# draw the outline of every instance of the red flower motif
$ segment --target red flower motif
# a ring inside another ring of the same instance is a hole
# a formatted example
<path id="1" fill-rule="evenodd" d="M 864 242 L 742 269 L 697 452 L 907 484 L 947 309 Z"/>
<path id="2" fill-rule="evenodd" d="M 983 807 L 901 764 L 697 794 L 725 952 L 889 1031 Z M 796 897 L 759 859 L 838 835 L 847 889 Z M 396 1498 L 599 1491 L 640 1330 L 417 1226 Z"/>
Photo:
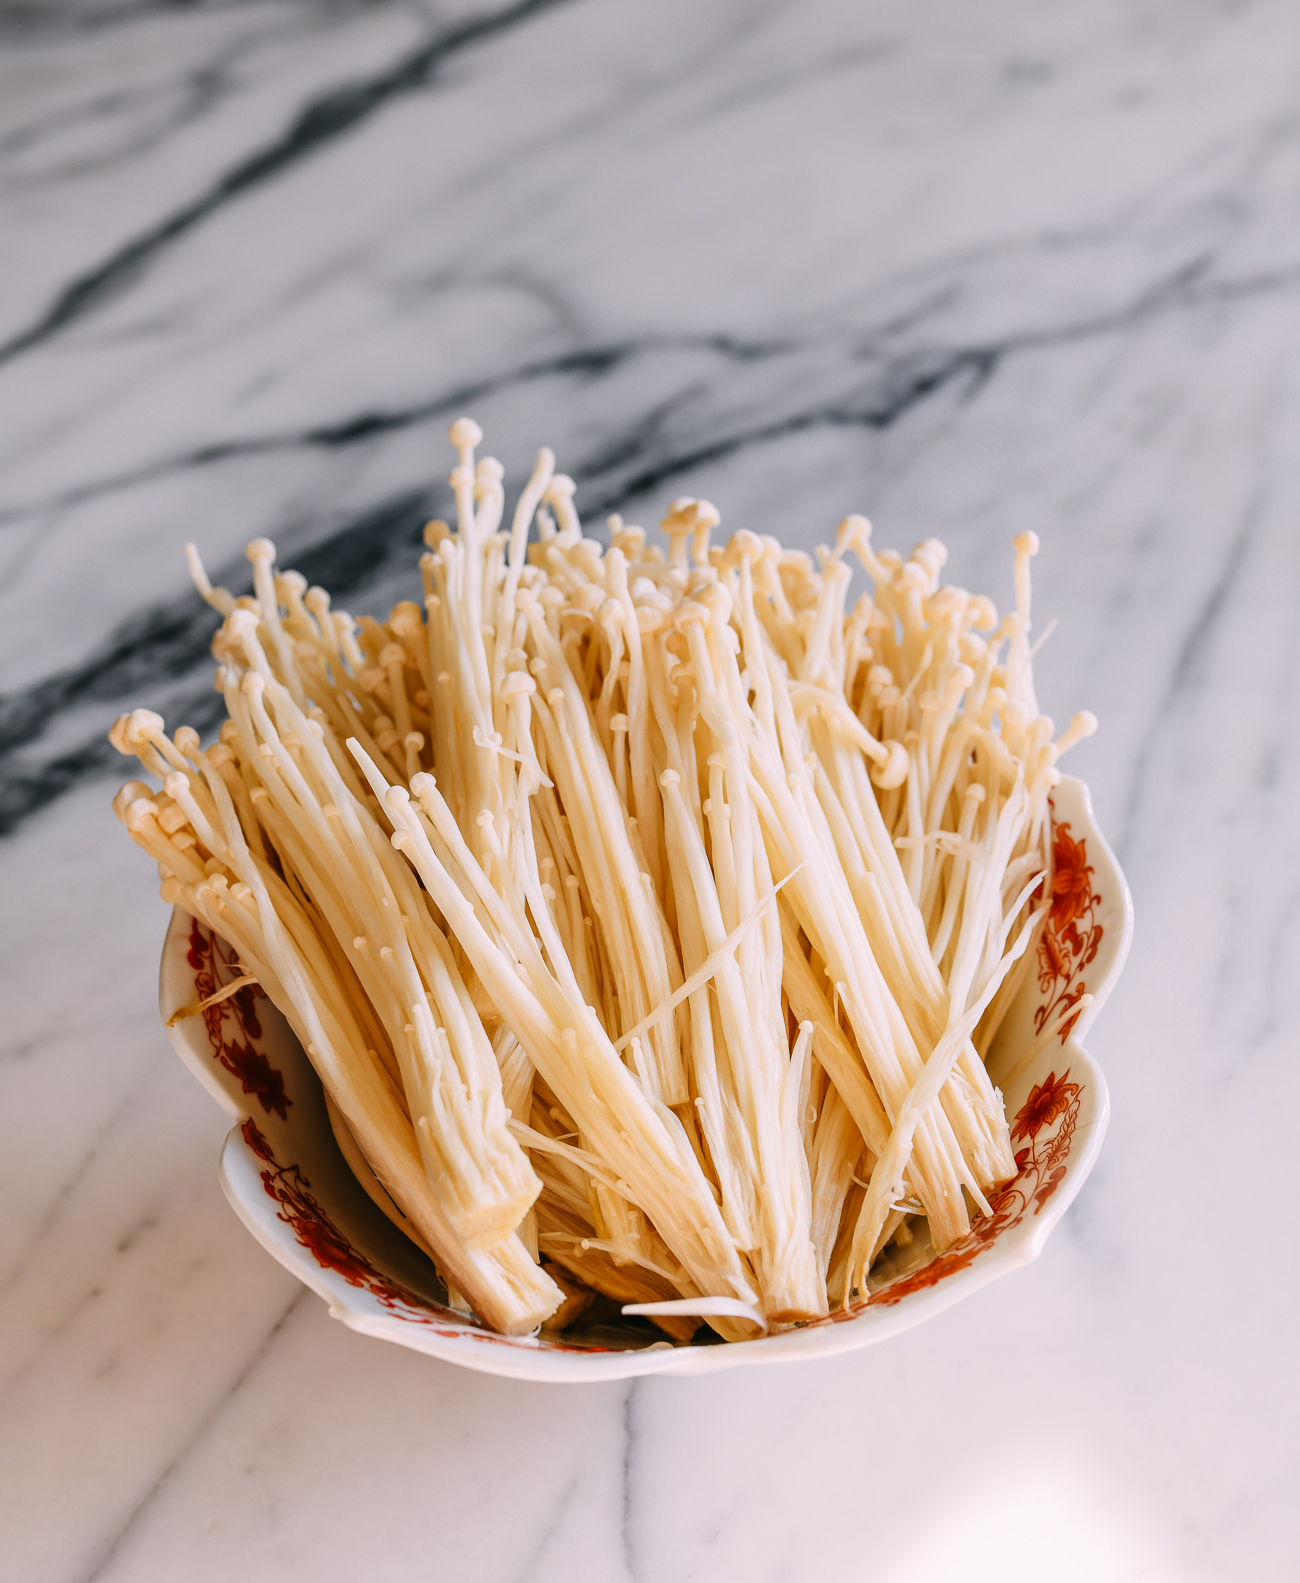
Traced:
<path id="1" fill-rule="evenodd" d="M 256 1039 L 262 1037 L 262 1030 L 257 1011 L 257 998 L 254 986 L 245 986 L 231 998 L 239 1021 L 248 1038 Z"/>
<path id="2" fill-rule="evenodd" d="M 1086 986 L 1081 980 L 1072 991 L 1057 999 L 1057 1011 L 1067 1010 L 1072 1006 L 1077 1006 L 1086 991 Z M 1081 1013 L 1081 1007 L 1061 1023 L 1061 1034 L 1063 1044 L 1073 1029 Z"/>
<path id="3" fill-rule="evenodd" d="M 1068 1082 L 1069 1072 L 1068 1068 L 1058 1079 L 1053 1071 L 1042 1084 L 1035 1086 L 1017 1115 L 1011 1135 L 1013 1142 L 1034 1139 L 1042 1128 L 1049 1125 L 1068 1110 L 1079 1091 L 1079 1085 Z"/>
<path id="4" fill-rule="evenodd" d="M 1034 1026 L 1039 1031 L 1076 1005 L 1088 989 L 1082 973 L 1096 957 L 1105 931 L 1094 915 L 1102 899 L 1092 891 L 1094 868 L 1087 860 L 1086 837 L 1073 840 L 1068 822 L 1054 823 L 1052 888 L 1049 909 L 1037 947 L 1038 982 L 1042 999 L 1034 1014 Z M 1077 1011 L 1059 1022 L 1060 1041 L 1064 1044 L 1081 1013 Z"/>
<path id="5" fill-rule="evenodd" d="M 427 1326 L 437 1334 L 452 1339 L 470 1338 L 493 1344 L 516 1346 L 521 1342 L 476 1328 L 479 1322 L 452 1312 L 389 1276 L 356 1247 L 310 1191 L 310 1184 L 297 1165 L 279 1166 L 272 1146 L 251 1115 L 241 1123 L 241 1134 L 253 1154 L 270 1168 L 259 1172 L 265 1192 L 275 1201 L 279 1218 L 291 1227 L 299 1244 L 310 1252 L 320 1267 L 336 1272 L 352 1286 L 371 1292 L 382 1306 L 410 1322 Z M 255 1093 L 266 1111 L 287 1120 L 288 1099 L 282 1075 L 249 1044 L 231 1044 L 222 1036 L 222 1014 L 230 1013 L 246 1037 L 260 1037 L 260 1025 L 254 1009 L 263 992 L 252 985 L 204 1014 L 216 1059 L 240 1079 L 246 1093 Z M 187 957 L 196 974 L 196 988 L 201 999 L 212 993 L 218 981 L 217 964 L 229 974 L 237 970 L 237 960 L 220 941 L 193 922 Z M 606 1351 L 602 1347 L 568 1344 L 548 1338 L 547 1348 L 569 1352 Z"/>
<path id="6" fill-rule="evenodd" d="M 258 1127 L 255 1121 L 250 1117 L 241 1124 L 241 1131 L 244 1138 L 254 1153 L 261 1159 L 269 1162 L 273 1162 L 273 1152 L 269 1143 Z"/>
<path id="7" fill-rule="evenodd" d="M 1059 934 L 1086 912 L 1093 903 L 1092 887 L 1093 867 L 1087 862 L 1086 839 L 1075 841 L 1070 836 L 1068 822 L 1056 826 L 1053 850 L 1054 867 L 1049 929 Z"/>
<path id="8" fill-rule="evenodd" d="M 291 1104 L 282 1073 L 272 1065 L 266 1055 L 255 1049 L 251 1041 L 261 1038 L 263 1032 L 257 1008 L 263 993 L 259 987 L 247 985 L 227 1000 L 204 1009 L 203 1018 L 216 1061 L 239 1080 L 244 1093 L 256 1096 L 266 1114 L 274 1113 L 287 1120 L 287 1109 Z M 195 972 L 195 990 L 200 1000 L 205 1000 L 240 971 L 237 958 L 222 941 L 192 921 L 186 958 Z M 243 1035 L 243 1043 L 226 1038 L 226 1019 L 233 1019 L 236 1033 Z"/>
<path id="9" fill-rule="evenodd" d="M 281 1213 L 280 1217 L 292 1225 L 297 1241 L 310 1252 L 320 1267 L 336 1271 L 351 1285 L 375 1290 L 383 1277 L 367 1259 L 354 1248 L 346 1237 L 310 1196 L 304 1193 L 300 1195 L 310 1207 L 306 1213 L 299 1204 L 294 1204 L 290 1214 Z M 277 1196 L 271 1185 L 272 1172 L 262 1172 L 263 1180 L 271 1196 Z"/>
<path id="10" fill-rule="evenodd" d="M 1046 992 L 1058 978 L 1067 977 L 1069 970 L 1069 962 L 1064 943 L 1051 928 L 1050 923 L 1040 936 L 1038 947 L 1040 988 Z"/>
<path id="11" fill-rule="evenodd" d="M 1051 1175 L 1034 1194 L 1034 1202 L 1039 1210 L 1049 1197 L 1054 1193 L 1066 1174 L 1065 1166 L 1058 1166 Z"/>
<path id="12" fill-rule="evenodd" d="M 467 1323 L 438 1304 L 404 1286 L 375 1265 L 361 1250 L 357 1249 L 310 1190 L 310 1183 L 297 1165 L 280 1166 L 269 1143 L 250 1116 L 241 1126 L 243 1137 L 256 1156 L 270 1167 L 259 1172 L 265 1192 L 276 1204 L 278 1218 L 291 1227 L 298 1243 L 310 1252 L 319 1266 L 337 1273 L 350 1285 L 371 1292 L 384 1306 L 419 1324 L 435 1320 L 453 1320 L 459 1325 Z"/>
<path id="13" fill-rule="evenodd" d="M 219 1059 L 224 1067 L 239 1079 L 244 1092 L 255 1095 L 268 1115 L 273 1112 L 287 1120 L 287 1107 L 290 1102 L 287 1096 L 283 1075 L 271 1065 L 267 1057 L 246 1044 L 224 1043 Z"/>
<path id="14" fill-rule="evenodd" d="M 1037 1214 L 1064 1180 L 1080 1107 L 1081 1085 L 1067 1081 L 1068 1070 L 1058 1080 L 1054 1073 L 1033 1093 L 1018 1115 L 1013 1138 L 1025 1137 L 1027 1144 L 1014 1155 L 1018 1175 L 990 1200 L 993 1214 L 976 1219 L 965 1237 L 924 1266 L 879 1288 L 863 1301 L 837 1311 L 813 1324 L 835 1323 L 853 1318 L 867 1306 L 890 1305 L 915 1292 L 929 1287 L 967 1267 L 1002 1234 L 1030 1214 Z M 1059 1118 L 1060 1126 L 1051 1136 L 1036 1136 Z"/>

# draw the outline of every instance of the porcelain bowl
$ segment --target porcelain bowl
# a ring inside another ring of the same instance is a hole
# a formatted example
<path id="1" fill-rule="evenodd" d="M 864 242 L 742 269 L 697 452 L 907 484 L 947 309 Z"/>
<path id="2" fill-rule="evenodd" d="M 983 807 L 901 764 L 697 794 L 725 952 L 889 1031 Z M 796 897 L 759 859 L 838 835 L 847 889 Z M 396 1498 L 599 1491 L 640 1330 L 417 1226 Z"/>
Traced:
<path id="1" fill-rule="evenodd" d="M 337 1145 L 319 1080 L 296 1037 L 259 989 L 251 987 L 168 1030 L 180 1058 L 235 1121 L 219 1156 L 220 1183 L 237 1214 L 264 1248 L 327 1303 L 331 1315 L 354 1330 L 483 1372 L 541 1381 L 597 1381 L 649 1374 L 697 1374 L 756 1362 L 773 1363 L 829 1355 L 878 1342 L 919 1323 L 1037 1257 L 1096 1162 L 1110 1109 L 1104 1075 L 1080 1041 L 1114 984 L 1129 950 L 1133 908 L 1123 876 L 1093 817 L 1086 786 L 1066 776 L 1053 795 L 1055 878 L 1052 910 L 1034 961 L 989 1053 L 989 1070 L 1004 1092 L 1019 1172 L 966 1237 L 937 1257 L 918 1238 L 907 1263 L 875 1269 L 870 1297 L 850 1308 L 784 1332 L 748 1342 L 674 1346 L 642 1320 L 588 1332 L 506 1339 L 447 1306 L 447 1295 L 430 1261 L 393 1226 L 358 1183 Z M 160 1008 L 164 1021 L 237 977 L 233 950 L 178 909 L 165 936 L 160 975 Z M 1087 995 L 1091 997 L 1062 1035 L 1043 1042 L 1038 1030 Z"/>

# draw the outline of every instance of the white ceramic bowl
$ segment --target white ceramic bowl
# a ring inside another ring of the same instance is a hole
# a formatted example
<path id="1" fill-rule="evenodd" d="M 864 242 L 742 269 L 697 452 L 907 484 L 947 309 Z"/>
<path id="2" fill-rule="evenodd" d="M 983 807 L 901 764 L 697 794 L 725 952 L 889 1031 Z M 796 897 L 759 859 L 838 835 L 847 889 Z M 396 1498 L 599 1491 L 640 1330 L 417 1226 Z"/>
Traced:
<path id="1" fill-rule="evenodd" d="M 263 1247 L 328 1303 L 331 1315 L 354 1329 L 464 1366 L 501 1375 L 545 1381 L 593 1381 L 656 1373 L 695 1374 L 751 1362 L 777 1362 L 824 1356 L 877 1342 L 925 1319 L 1036 1257 L 1095 1163 L 1106 1128 L 1110 1103 L 1102 1072 L 1078 1040 L 1112 988 L 1127 954 L 1132 930 L 1132 902 L 1115 858 L 1096 827 L 1086 786 L 1066 776 L 1053 796 L 1056 872 L 1053 908 L 1035 961 L 990 1053 L 989 1068 L 1005 1093 L 1020 1174 L 994 1201 L 994 1214 L 943 1255 L 901 1272 L 853 1308 L 776 1335 L 741 1343 L 674 1346 L 633 1325 L 590 1336 L 501 1337 L 445 1306 L 446 1295 L 429 1260 L 395 1229 L 358 1184 L 335 1142 L 320 1083 L 301 1046 L 260 990 L 252 987 L 169 1030 L 174 1046 L 191 1071 L 235 1120 L 220 1155 L 220 1179 L 233 1208 Z M 178 909 L 166 934 L 160 972 L 160 1008 L 164 1019 L 234 978 L 232 951 Z M 1069 1032 L 1024 1061 L 1045 1019 L 1086 992 L 1092 997 Z"/>

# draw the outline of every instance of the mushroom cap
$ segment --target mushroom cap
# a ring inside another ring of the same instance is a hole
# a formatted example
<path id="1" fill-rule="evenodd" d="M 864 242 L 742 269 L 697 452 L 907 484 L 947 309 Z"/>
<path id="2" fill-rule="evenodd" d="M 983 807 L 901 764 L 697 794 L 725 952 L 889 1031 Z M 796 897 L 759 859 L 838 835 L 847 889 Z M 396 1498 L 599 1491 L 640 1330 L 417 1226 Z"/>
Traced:
<path id="1" fill-rule="evenodd" d="M 872 770 L 871 779 L 881 790 L 891 790 L 902 785 L 907 776 L 910 766 L 910 758 L 906 748 L 898 741 L 890 741 L 882 745 L 888 750 L 885 764 Z"/>
<path id="2" fill-rule="evenodd" d="M 483 432 L 479 425 L 471 417 L 463 416 L 454 421 L 450 427 L 449 434 L 452 444 L 458 449 L 471 449 L 481 444 Z"/>

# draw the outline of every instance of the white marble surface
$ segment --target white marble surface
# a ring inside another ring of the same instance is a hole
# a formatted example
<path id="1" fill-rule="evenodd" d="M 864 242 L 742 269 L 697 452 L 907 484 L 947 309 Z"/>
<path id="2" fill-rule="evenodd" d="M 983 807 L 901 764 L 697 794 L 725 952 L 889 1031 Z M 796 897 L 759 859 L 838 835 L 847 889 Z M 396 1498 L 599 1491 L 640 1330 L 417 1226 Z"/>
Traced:
<path id="1" fill-rule="evenodd" d="M 17 1580 L 407 1579 L 598 1582 L 1277 1579 L 1294 1576 L 1296 1034 L 1287 1009 L 1300 975 L 1300 698 L 1300 19 L 1293 4 L 1131 3 L 616 3 L 37 0 L 0 6 L 0 687 L 4 688 L 0 1087 L 0 1576 Z M 1139 930 L 1127 973 L 1089 1041 L 1111 1077 L 1115 1119 L 1102 1163 L 1040 1264 L 877 1350 L 805 1367 L 560 1391 L 477 1377 L 346 1333 L 242 1232 L 215 1180 L 223 1118 L 173 1059 L 152 1007 L 164 909 L 107 807 L 120 770 L 101 735 L 122 705 L 156 703 L 174 724 L 212 709 L 204 651 L 211 623 L 185 591 L 184 538 L 235 579 L 254 533 L 364 609 L 402 586 L 421 517 L 446 499 L 446 422 L 471 409 L 516 478 L 537 442 L 555 443 L 586 515 L 648 516 L 676 493 L 707 493 L 727 519 L 812 545 L 850 508 L 871 514 L 882 543 L 944 537 L 954 578 L 1007 600 L 1011 535 L 1040 532 L 1035 610 L 1061 619 L 1038 664 L 1040 700 L 1059 719 L 1091 706 L 1103 731 L 1074 755 L 1135 890 Z"/>

